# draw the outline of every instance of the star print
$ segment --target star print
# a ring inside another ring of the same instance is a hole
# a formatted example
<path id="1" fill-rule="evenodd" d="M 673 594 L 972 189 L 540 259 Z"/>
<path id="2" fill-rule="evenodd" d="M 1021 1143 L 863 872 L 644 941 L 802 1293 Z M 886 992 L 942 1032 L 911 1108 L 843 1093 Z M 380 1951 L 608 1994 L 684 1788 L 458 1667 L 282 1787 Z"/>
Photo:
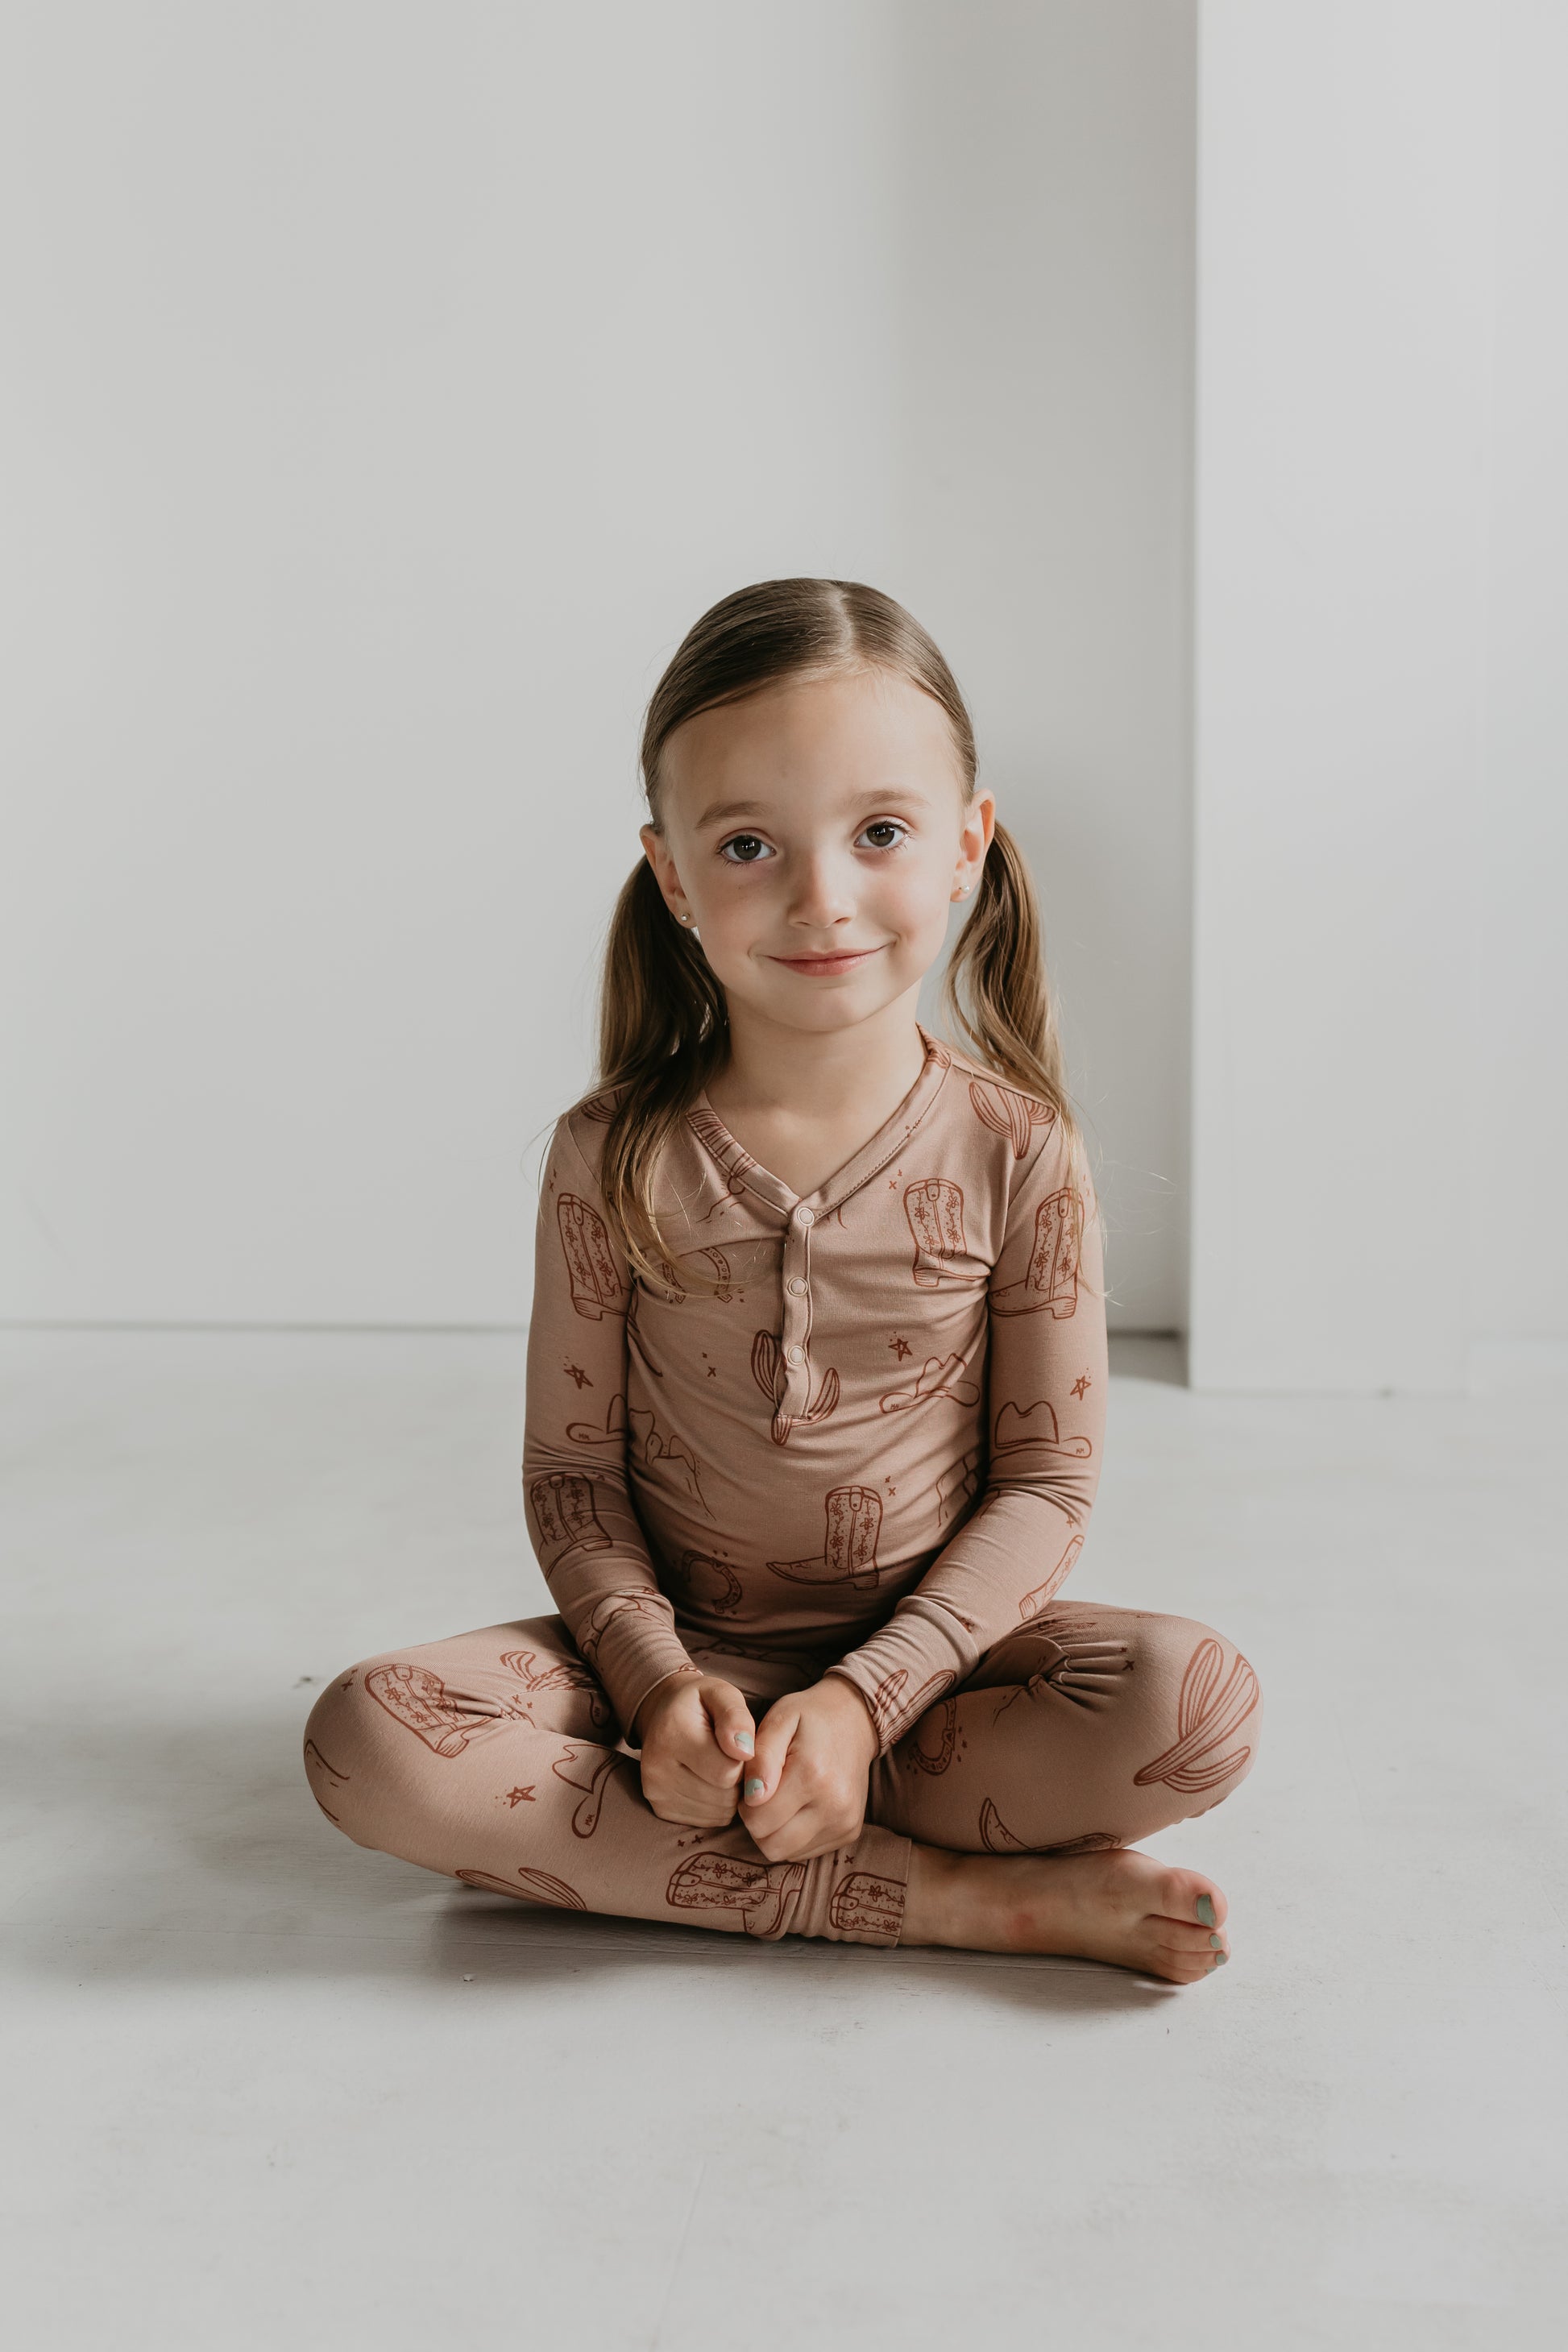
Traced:
<path id="1" fill-rule="evenodd" d="M 1088 1388 L 1092 1384 L 1088 1374 L 1081 1374 L 1079 1379 L 1073 1385 L 1071 1391 L 1074 1395 L 1081 1399 Z"/>
<path id="2" fill-rule="evenodd" d="M 583 1368 L 569 1364 L 565 1369 L 569 1376 L 573 1378 L 579 1391 L 585 1385 L 592 1385 L 591 1378 Z"/>
<path id="3" fill-rule="evenodd" d="M 900 1361 L 912 1353 L 910 1342 L 900 1334 L 887 1343 L 897 1350 L 898 1358 Z"/>
<path id="4" fill-rule="evenodd" d="M 524 1801 L 534 1801 L 534 1785 L 522 1788 L 514 1788 L 504 1794 L 510 1808 L 514 1810 L 518 1803 Z"/>

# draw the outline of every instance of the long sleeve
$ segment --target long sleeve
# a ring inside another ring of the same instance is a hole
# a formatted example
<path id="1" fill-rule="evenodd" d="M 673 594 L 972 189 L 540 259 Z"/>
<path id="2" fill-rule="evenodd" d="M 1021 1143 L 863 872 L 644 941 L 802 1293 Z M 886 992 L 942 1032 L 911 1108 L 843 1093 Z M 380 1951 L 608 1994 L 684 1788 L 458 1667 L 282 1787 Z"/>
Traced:
<path id="1" fill-rule="evenodd" d="M 1099 1481 L 1106 1411 L 1108 1360 L 1101 1250 L 1092 1195 L 1069 1174 L 1064 1145 L 1055 1126 L 1009 1202 L 1002 1243 L 988 1287 L 987 1464 L 984 1487 L 973 1511 L 879 1631 L 827 1671 L 853 1682 L 869 1707 L 884 1753 L 936 1699 L 973 1671 L 983 1653 L 1045 1609 L 1065 1581 L 1080 1549 Z"/>
<path id="2" fill-rule="evenodd" d="M 542 1181 L 537 1229 L 533 1303 L 528 1338 L 522 1479 L 529 1536 L 553 1598 L 583 1657 L 596 1672 L 625 1730 L 653 1685 L 692 1663 L 675 1630 L 674 1611 L 663 1593 L 630 1487 L 627 1460 L 627 1313 L 632 1298 L 629 1264 L 612 1243 L 597 1178 L 563 1117 L 555 1128 Z"/>

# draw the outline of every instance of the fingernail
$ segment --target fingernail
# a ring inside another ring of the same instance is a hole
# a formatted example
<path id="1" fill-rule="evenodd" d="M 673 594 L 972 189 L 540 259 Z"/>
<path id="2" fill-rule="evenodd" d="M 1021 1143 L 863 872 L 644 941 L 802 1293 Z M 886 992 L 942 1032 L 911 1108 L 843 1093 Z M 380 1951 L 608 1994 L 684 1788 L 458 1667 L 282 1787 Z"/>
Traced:
<path id="1" fill-rule="evenodd" d="M 753 1754 L 754 1743 L 752 1735 L 746 1731 L 736 1731 L 734 1736 L 735 1744 L 742 1753 L 749 1755 Z"/>
<path id="2" fill-rule="evenodd" d="M 762 1797 L 765 1784 L 761 1778 L 752 1778 L 747 1780 L 745 1786 L 745 1793 L 748 1800 L 752 1800 Z"/>
<path id="3" fill-rule="evenodd" d="M 1217 1934 L 1211 1934 L 1209 1940 L 1211 1947 L 1216 1949 L 1223 1949 L 1223 1938 Z"/>
<path id="4" fill-rule="evenodd" d="M 1205 1894 L 1199 1896 L 1196 1901 L 1196 1916 L 1200 1923 L 1212 1928 L 1216 1924 L 1212 1898 Z"/>

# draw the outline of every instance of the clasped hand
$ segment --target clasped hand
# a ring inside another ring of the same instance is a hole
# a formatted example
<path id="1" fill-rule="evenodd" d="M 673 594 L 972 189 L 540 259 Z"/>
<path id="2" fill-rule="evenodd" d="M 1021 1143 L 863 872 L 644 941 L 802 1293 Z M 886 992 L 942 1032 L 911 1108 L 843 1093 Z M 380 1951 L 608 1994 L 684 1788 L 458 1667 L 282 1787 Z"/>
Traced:
<path id="1" fill-rule="evenodd" d="M 693 1826 L 721 1827 L 739 1816 L 766 1860 L 806 1860 L 858 1840 L 864 1821 L 869 1768 L 878 1748 L 870 1715 L 852 1684 L 834 1676 L 777 1700 L 755 1726 L 747 1701 L 736 1686 L 715 1675 L 680 1674 L 656 1686 L 638 1710 L 642 1790 L 652 1810 L 663 1820 Z"/>

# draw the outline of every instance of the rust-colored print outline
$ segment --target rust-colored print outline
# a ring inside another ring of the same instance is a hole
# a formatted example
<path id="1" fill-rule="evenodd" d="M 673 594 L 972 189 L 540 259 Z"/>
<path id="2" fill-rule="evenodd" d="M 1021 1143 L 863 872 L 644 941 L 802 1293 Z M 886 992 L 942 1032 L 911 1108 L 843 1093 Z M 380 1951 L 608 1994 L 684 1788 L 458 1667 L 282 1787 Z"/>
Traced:
<path id="1" fill-rule="evenodd" d="M 1133 1775 L 1134 1786 L 1163 1782 L 1186 1794 L 1205 1791 L 1244 1769 L 1252 1752 L 1249 1744 L 1217 1758 L 1214 1752 L 1238 1730 L 1257 1704 L 1259 1689 L 1255 1670 L 1238 1652 L 1222 1685 L 1223 1644 L 1212 1636 L 1199 1643 L 1184 1672 L 1177 1703 L 1178 1740 Z"/>
<path id="2" fill-rule="evenodd" d="M 586 1911 L 589 1907 L 578 1892 L 558 1877 L 536 1869 L 519 1867 L 517 1875 L 521 1884 L 519 1887 L 489 1873 L 471 1868 L 460 1868 L 452 1874 L 468 1885 L 522 1901 L 531 1901 L 557 1907 Z"/>

